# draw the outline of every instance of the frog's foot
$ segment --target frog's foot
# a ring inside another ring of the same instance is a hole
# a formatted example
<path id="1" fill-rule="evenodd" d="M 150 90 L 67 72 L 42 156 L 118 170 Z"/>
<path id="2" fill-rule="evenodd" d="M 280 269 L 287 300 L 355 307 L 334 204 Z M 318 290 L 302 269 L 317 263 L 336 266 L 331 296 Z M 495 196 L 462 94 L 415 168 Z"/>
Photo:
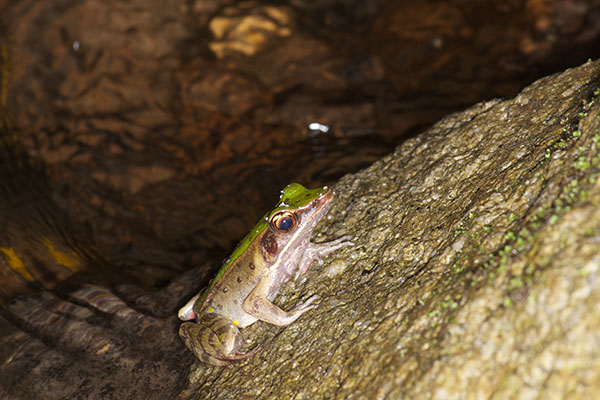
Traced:
<path id="1" fill-rule="evenodd" d="M 350 241 L 352 237 L 348 235 L 332 241 L 323 243 L 310 243 L 307 248 L 300 262 L 294 278 L 297 280 L 300 275 L 304 274 L 315 260 L 320 260 L 335 251 L 344 247 L 353 245 L 354 243 Z"/>
<path id="2" fill-rule="evenodd" d="M 269 301 L 262 293 L 260 284 L 250 293 L 243 303 L 243 307 L 246 312 L 258 319 L 277 326 L 286 326 L 297 320 L 302 314 L 312 309 L 318 306 L 311 304 L 318 298 L 317 294 L 312 296 L 304 302 L 297 304 L 292 310 L 285 311 Z"/>
<path id="3" fill-rule="evenodd" d="M 245 353 L 239 351 L 244 341 L 243 337 L 238 329 L 230 319 L 215 313 L 211 313 L 202 315 L 197 323 L 185 322 L 180 326 L 179 333 L 185 344 L 196 356 L 201 361 L 217 366 L 227 366 L 236 361 L 240 361 L 251 357 L 258 349 Z"/>

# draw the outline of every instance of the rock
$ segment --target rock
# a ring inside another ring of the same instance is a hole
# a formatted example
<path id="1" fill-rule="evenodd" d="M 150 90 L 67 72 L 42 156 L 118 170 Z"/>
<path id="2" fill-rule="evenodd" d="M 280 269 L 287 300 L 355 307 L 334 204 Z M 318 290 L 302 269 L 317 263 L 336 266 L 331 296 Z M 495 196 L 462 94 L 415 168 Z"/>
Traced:
<path id="1" fill-rule="evenodd" d="M 196 363 L 176 336 L 177 319 L 168 313 L 189 296 L 189 279 L 185 275 L 155 295 L 158 301 L 120 285 L 116 293 L 97 284 L 68 289 L 15 299 L 1 313 L 0 398 L 105 397 L 223 399 L 258 398 L 557 398 L 590 399 L 600 390 L 598 359 L 600 351 L 599 283 L 600 191 L 600 62 L 596 61 L 535 82 L 510 101 L 491 100 L 443 119 L 425 133 L 402 144 L 394 152 L 360 173 L 345 176 L 334 188 L 338 196 L 328 218 L 320 226 L 316 241 L 352 234 L 356 245 L 339 251 L 309 271 L 306 281 L 287 284 L 275 301 L 285 309 L 314 293 L 320 295 L 320 306 L 284 329 L 261 323 L 244 330 L 244 337 L 263 348 L 256 356 L 227 370 Z M 160 303 L 169 303 L 156 313 L 149 312 Z"/>

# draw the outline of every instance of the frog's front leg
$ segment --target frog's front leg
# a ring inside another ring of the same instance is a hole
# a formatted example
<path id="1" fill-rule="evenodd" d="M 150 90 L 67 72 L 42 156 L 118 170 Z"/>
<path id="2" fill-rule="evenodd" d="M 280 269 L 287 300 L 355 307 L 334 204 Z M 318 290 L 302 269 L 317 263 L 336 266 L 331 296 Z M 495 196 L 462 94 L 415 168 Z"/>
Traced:
<path id="1" fill-rule="evenodd" d="M 314 261 L 325 257 L 331 253 L 343 247 L 353 245 L 353 242 L 350 242 L 351 236 L 344 236 L 333 241 L 322 243 L 309 243 L 299 263 L 294 279 L 298 279 L 298 277 L 306 272 Z"/>
<path id="2" fill-rule="evenodd" d="M 297 305 L 289 311 L 285 311 L 280 308 L 271 302 L 267 297 L 270 288 L 273 282 L 269 277 L 265 277 L 259 283 L 250 293 L 243 302 L 242 307 L 248 313 L 258 319 L 277 326 L 285 326 L 290 324 L 300 317 L 305 312 L 318 306 L 310 304 L 315 300 L 318 299 L 318 295 L 313 295 L 306 301 Z"/>
<path id="3" fill-rule="evenodd" d="M 230 319 L 216 313 L 205 313 L 200 318 L 198 323 L 185 322 L 180 326 L 179 333 L 185 344 L 201 361 L 209 363 L 216 366 L 230 366 L 232 362 L 246 359 L 252 356 L 258 349 L 245 353 L 239 351 L 243 344 L 244 339 L 238 328 L 234 325 Z"/>

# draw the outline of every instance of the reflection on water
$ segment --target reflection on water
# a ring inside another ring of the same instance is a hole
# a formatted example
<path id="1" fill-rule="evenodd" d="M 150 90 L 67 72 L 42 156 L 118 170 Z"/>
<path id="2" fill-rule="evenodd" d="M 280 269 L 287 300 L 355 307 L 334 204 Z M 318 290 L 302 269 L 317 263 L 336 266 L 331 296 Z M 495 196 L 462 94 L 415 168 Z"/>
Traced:
<path id="1" fill-rule="evenodd" d="M 343 175 L 359 170 L 392 151 L 393 147 L 449 113 L 493 96 L 510 96 L 537 76 L 598 55 L 594 42 L 599 35 L 584 15 L 544 5 L 522 9 L 498 0 L 481 4 L 377 1 L 361 3 L 294 1 L 269 4 L 214 1 L 163 2 L 158 0 L 121 2 L 67 1 L 45 2 L 25 0 L 2 5 L 2 101 L 14 115 L 20 130 L 20 140 L 28 156 L 44 165 L 46 173 L 42 186 L 23 179 L 18 185 L 48 187 L 48 195 L 68 223 L 62 224 L 70 234 L 78 230 L 87 232 L 103 258 L 149 287 L 201 262 L 221 258 L 276 198 L 280 188 L 295 180 L 309 186 L 332 184 Z M 23 199 L 23 207 L 48 208 L 40 192 L 28 191 L 39 196 Z M 36 214 L 22 210 L 14 220 Z M 574 56 L 565 57 L 567 45 Z"/>

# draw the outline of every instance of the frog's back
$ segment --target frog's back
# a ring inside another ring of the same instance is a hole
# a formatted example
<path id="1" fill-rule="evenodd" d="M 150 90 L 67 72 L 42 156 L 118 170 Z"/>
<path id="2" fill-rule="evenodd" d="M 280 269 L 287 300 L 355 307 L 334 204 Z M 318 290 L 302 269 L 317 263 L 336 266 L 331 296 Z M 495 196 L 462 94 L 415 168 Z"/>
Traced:
<path id="1" fill-rule="evenodd" d="M 242 306 L 245 299 L 259 282 L 265 271 L 265 261 L 261 254 L 258 241 L 256 240 L 249 244 L 245 252 L 237 257 L 233 263 L 224 271 L 220 271 L 219 279 L 214 282 L 206 294 L 201 308 L 202 312 L 206 312 L 210 313 L 214 312 L 225 316 L 231 319 L 235 325 L 242 327 L 246 326 L 256 321 L 256 319 L 245 312 Z"/>

